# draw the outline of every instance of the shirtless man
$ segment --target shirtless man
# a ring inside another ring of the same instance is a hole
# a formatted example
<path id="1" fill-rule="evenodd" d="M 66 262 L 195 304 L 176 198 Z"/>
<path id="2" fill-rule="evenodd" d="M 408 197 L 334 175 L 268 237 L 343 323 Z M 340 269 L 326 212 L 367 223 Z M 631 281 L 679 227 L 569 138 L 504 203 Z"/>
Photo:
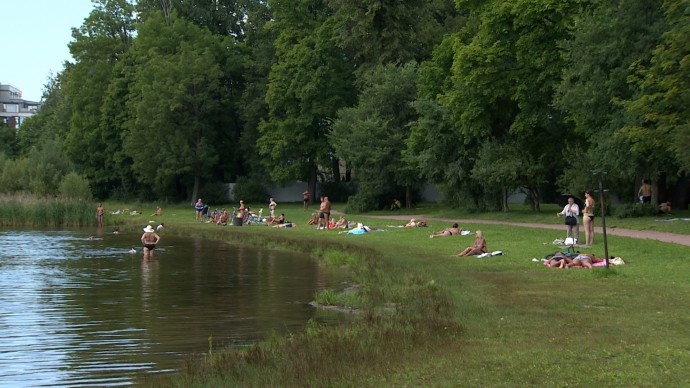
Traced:
<path id="1" fill-rule="evenodd" d="M 327 231 L 330 216 L 331 206 L 330 202 L 327 196 L 324 196 L 320 206 L 319 213 L 320 211 L 319 218 L 319 223 L 317 229 L 321 226 L 323 221 L 323 229 Z"/>
<path id="2" fill-rule="evenodd" d="M 102 203 L 99 203 L 99 204 L 96 211 L 96 215 L 99 226 L 99 228 L 103 228 L 104 224 L 104 213 L 105 211 Z"/>
<path id="3" fill-rule="evenodd" d="M 642 203 L 651 203 L 652 193 L 652 188 L 650 183 L 648 179 L 644 179 L 641 186 L 638 191 L 638 196 L 639 196 Z"/>
<path id="4" fill-rule="evenodd" d="M 144 246 L 143 253 L 144 251 L 144 259 L 153 258 L 153 251 L 156 245 L 160 241 L 160 236 L 155 233 L 154 228 L 150 225 L 146 225 L 148 226 L 143 229 L 143 233 L 140 240 Z"/>

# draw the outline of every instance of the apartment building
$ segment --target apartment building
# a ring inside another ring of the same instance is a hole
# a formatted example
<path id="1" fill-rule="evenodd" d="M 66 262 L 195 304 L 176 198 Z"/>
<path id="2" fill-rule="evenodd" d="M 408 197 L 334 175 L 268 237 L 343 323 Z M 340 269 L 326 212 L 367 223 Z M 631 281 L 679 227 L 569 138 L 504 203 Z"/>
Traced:
<path id="1" fill-rule="evenodd" d="M 19 128 L 23 120 L 31 116 L 37 112 L 40 106 L 39 102 L 30 101 L 22 99 L 22 94 L 21 90 L 11 85 L 0 83 L 0 124 L 3 124 L 11 128 Z"/>

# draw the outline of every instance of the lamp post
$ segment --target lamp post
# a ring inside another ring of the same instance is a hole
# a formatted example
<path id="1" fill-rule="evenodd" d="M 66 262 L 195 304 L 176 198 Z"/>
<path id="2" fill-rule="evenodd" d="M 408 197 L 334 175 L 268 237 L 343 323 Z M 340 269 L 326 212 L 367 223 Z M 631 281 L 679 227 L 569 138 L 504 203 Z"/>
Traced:
<path id="1" fill-rule="evenodd" d="M 602 222 L 603 236 L 605 255 L 605 265 L 608 269 L 609 265 L 609 259 L 607 239 L 605 217 L 605 208 L 604 199 L 603 192 L 604 194 L 603 183 L 603 175 L 605 175 L 605 172 L 598 172 L 596 174 L 598 178 L 599 190 L 600 196 L 601 214 Z"/>

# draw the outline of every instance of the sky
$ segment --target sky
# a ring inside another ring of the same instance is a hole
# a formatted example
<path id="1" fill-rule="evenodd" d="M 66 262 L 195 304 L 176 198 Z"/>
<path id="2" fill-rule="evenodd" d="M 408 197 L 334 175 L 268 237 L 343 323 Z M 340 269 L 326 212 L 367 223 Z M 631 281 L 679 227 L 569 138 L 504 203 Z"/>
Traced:
<path id="1" fill-rule="evenodd" d="M 0 0 L 0 77 L 0 83 L 9 84 L 21 90 L 23 100 L 40 101 L 43 89 L 51 72 L 55 75 L 62 70 L 64 61 L 74 62 L 67 46 L 72 39 L 71 27 L 79 28 L 93 8 L 91 0 Z"/>

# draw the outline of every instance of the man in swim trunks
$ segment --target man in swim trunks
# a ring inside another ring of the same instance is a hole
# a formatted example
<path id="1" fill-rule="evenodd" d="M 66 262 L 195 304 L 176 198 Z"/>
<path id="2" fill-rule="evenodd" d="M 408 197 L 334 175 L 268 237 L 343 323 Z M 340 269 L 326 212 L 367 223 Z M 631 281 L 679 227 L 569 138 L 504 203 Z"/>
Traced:
<path id="1" fill-rule="evenodd" d="M 99 226 L 99 228 L 103 228 L 104 224 L 104 213 L 105 211 L 102 203 L 99 203 L 99 204 L 96 211 L 96 215 Z"/>
<path id="2" fill-rule="evenodd" d="M 326 230 L 328 229 L 329 220 L 330 216 L 330 211 L 331 205 L 329 200 L 327 196 L 324 196 L 322 202 L 321 202 L 319 218 L 319 225 L 317 229 L 321 226 L 323 221 L 323 229 Z"/>
<path id="3" fill-rule="evenodd" d="M 160 236 L 155 233 L 154 228 L 150 225 L 146 225 L 148 226 L 143 229 L 143 233 L 140 240 L 144 246 L 143 250 L 145 259 L 153 258 L 153 251 L 156 245 L 160 241 Z"/>

